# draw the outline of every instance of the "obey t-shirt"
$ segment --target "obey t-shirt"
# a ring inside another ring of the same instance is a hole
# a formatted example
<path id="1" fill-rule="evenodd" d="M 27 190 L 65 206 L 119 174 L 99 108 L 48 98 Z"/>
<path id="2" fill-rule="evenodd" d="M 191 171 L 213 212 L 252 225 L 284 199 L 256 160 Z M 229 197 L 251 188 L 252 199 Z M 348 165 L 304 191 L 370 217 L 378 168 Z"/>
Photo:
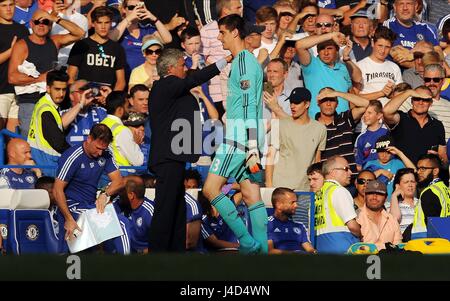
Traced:
<path id="1" fill-rule="evenodd" d="M 78 66 L 78 79 L 84 79 L 88 81 L 106 83 L 114 87 L 116 80 L 116 70 L 122 69 L 124 68 L 125 58 L 124 51 L 119 43 L 109 40 L 106 43 L 100 44 L 90 38 L 86 38 L 75 43 L 70 53 L 67 65 Z"/>

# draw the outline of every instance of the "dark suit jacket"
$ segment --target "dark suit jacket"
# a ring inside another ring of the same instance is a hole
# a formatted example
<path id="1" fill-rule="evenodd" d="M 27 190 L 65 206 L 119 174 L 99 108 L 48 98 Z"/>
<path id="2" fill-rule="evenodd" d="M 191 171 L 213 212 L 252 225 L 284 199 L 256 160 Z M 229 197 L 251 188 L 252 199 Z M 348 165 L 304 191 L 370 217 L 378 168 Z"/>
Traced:
<path id="1" fill-rule="evenodd" d="M 185 162 L 196 162 L 201 154 L 201 147 L 202 139 L 200 115 L 198 104 L 196 100 L 190 93 L 190 89 L 200 85 L 220 73 L 215 63 L 203 69 L 192 73 L 184 79 L 179 78 L 171 75 L 154 82 L 149 98 L 149 110 L 151 133 L 152 131 L 150 153 L 148 162 L 148 166 L 151 167 L 157 164 L 173 160 Z M 172 144 L 177 147 L 172 148 Z"/>

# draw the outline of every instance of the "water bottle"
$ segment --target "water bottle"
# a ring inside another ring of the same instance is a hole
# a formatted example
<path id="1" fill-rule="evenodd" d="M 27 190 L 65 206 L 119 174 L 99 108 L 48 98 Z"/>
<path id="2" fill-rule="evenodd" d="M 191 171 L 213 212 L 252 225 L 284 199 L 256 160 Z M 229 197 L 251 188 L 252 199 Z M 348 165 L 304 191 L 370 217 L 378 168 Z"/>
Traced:
<path id="1" fill-rule="evenodd" d="M 203 56 L 200 56 L 198 64 L 198 69 L 202 69 L 206 67 L 206 64 L 204 59 Z"/>

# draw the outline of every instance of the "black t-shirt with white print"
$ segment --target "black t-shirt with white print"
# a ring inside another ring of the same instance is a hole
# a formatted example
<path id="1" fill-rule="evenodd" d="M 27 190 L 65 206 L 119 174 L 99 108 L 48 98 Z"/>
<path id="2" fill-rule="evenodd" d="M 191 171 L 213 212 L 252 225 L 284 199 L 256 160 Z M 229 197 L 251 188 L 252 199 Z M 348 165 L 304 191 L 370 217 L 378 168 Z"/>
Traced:
<path id="1" fill-rule="evenodd" d="M 106 43 L 100 44 L 90 38 L 86 38 L 75 43 L 70 53 L 67 64 L 78 67 L 78 79 L 84 79 L 91 82 L 107 83 L 113 87 L 116 82 L 116 70 L 124 69 L 125 61 L 125 56 L 123 48 L 119 43 L 109 40 Z"/>

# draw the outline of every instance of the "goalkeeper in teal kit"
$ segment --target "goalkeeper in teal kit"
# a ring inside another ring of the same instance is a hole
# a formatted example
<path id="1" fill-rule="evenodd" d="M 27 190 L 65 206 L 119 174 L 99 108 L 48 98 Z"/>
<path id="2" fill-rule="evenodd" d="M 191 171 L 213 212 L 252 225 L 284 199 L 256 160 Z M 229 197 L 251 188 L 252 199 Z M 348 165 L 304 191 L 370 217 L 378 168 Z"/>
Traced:
<path id="1" fill-rule="evenodd" d="M 259 185 L 261 173 L 260 157 L 258 147 L 262 147 L 264 140 L 264 129 L 262 117 L 262 100 L 263 70 L 252 53 L 246 51 L 243 40 L 249 27 L 239 15 L 233 14 L 219 20 L 219 34 L 218 39 L 222 42 L 224 49 L 230 50 L 233 56 L 230 75 L 228 82 L 228 92 L 226 108 L 227 116 L 225 138 L 222 144 L 218 147 L 202 192 L 217 210 L 239 240 L 241 252 L 247 254 L 268 253 L 267 234 L 267 213 L 261 198 Z M 252 228 L 251 236 L 237 212 L 234 203 L 220 191 L 229 177 L 233 177 L 240 185 L 244 200 L 248 206 Z"/>

